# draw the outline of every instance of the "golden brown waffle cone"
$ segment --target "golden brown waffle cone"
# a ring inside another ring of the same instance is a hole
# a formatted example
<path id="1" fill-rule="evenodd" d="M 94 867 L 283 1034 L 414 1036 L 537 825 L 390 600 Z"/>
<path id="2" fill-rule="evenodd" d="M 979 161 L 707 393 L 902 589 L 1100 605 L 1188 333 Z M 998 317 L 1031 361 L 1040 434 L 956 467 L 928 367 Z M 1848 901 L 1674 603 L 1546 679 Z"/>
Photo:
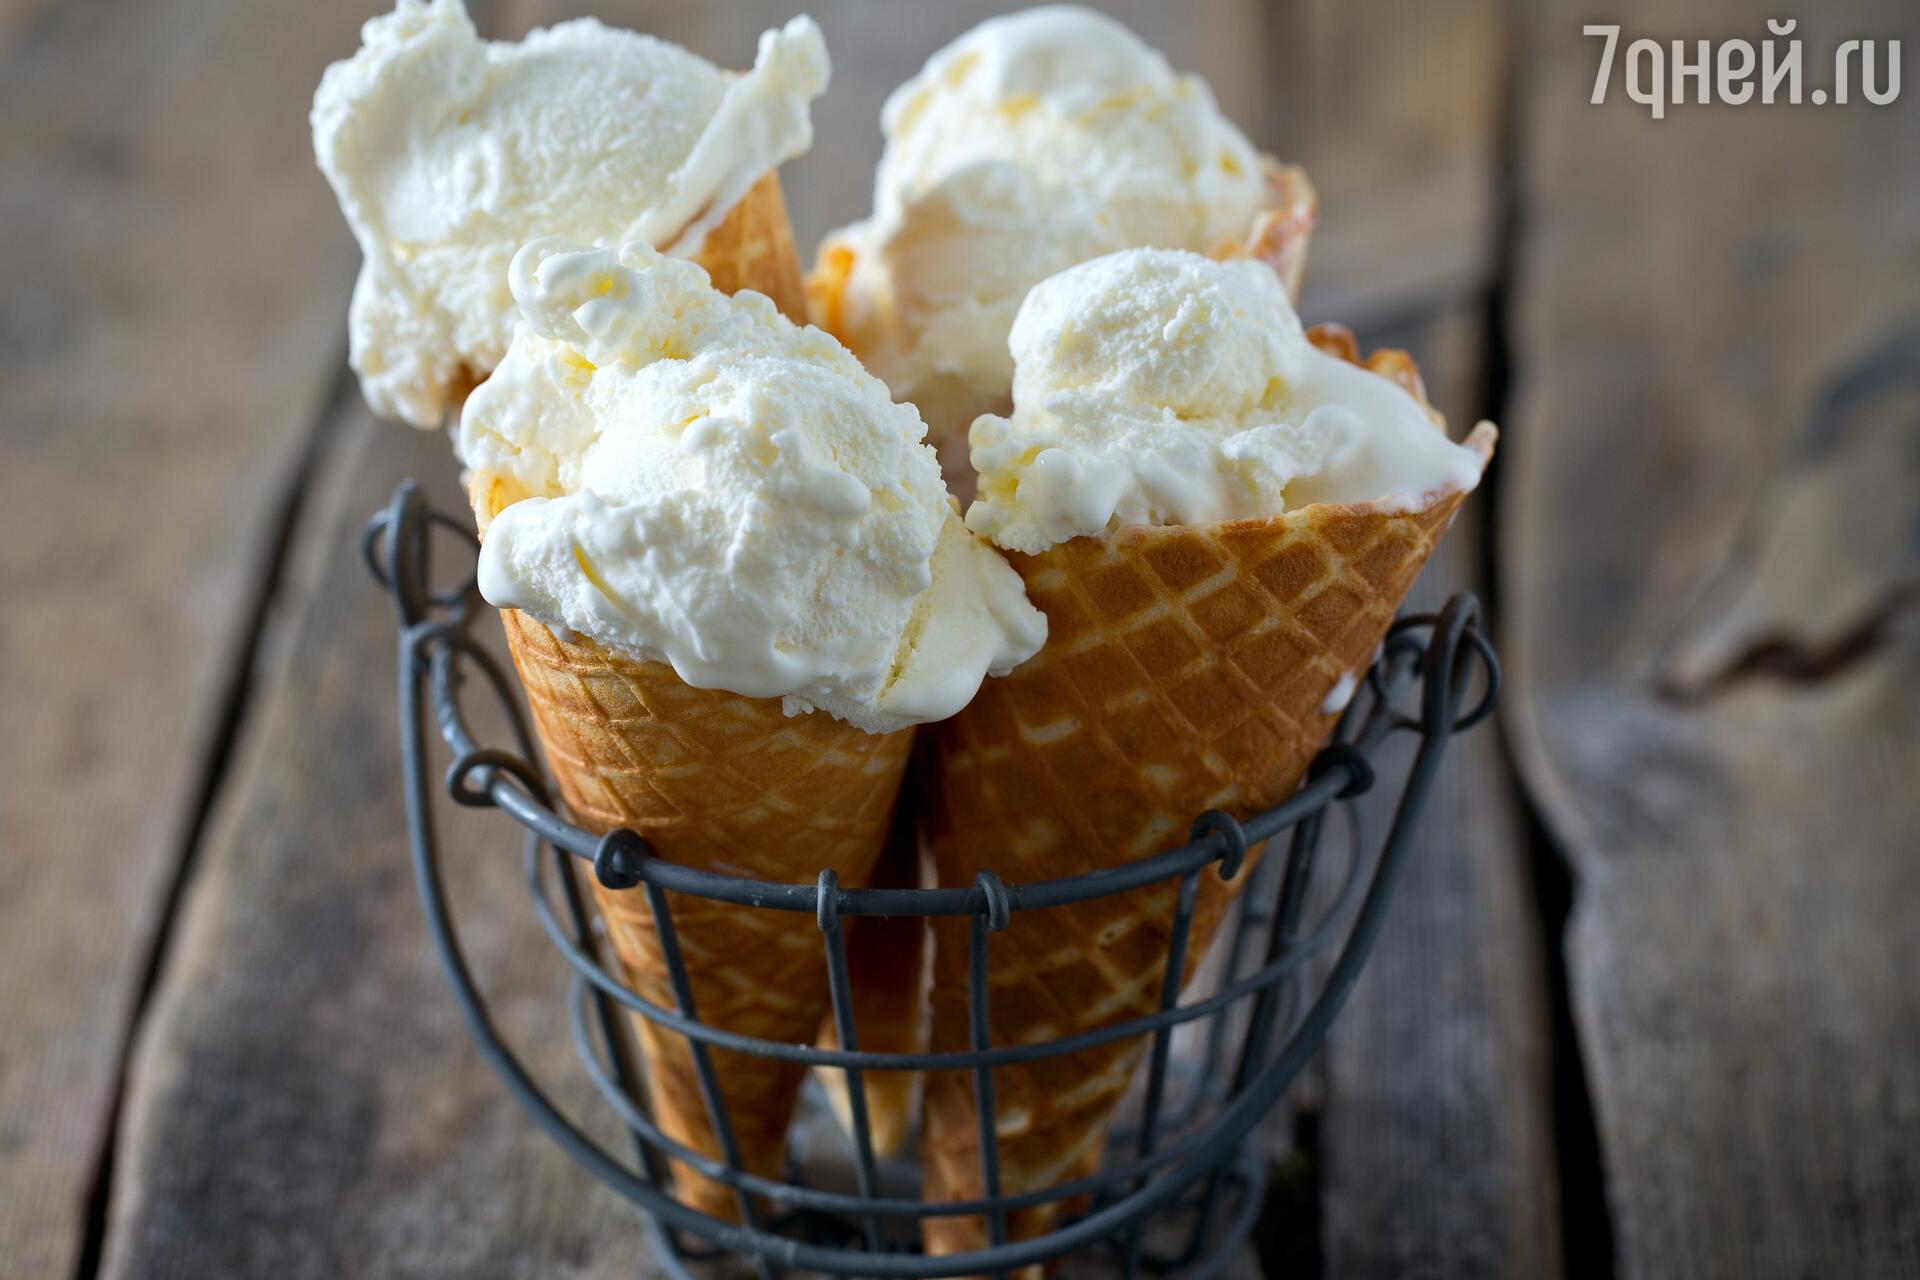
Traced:
<path id="1" fill-rule="evenodd" d="M 926 985 L 931 967 L 930 938 L 925 917 L 855 917 L 845 921 L 847 955 L 859 1049 L 870 1052 L 917 1053 L 926 1051 L 931 1031 Z M 862 1074 L 872 1148 L 879 1157 L 897 1156 L 905 1146 L 916 1121 L 922 1081 L 918 1072 L 870 1071 Z M 913 814 L 905 813 L 895 829 L 900 838 L 891 843 L 871 881 L 875 887 L 916 887 L 919 883 Z M 822 1066 L 815 1073 L 842 1128 L 851 1136 L 854 1130 L 846 1073 Z M 838 1032 L 830 1015 L 824 1022 L 819 1043 L 826 1048 L 838 1048 Z"/>
<path id="2" fill-rule="evenodd" d="M 848 291 L 857 256 L 853 248 L 847 242 L 829 239 L 818 246 L 814 267 L 804 275 L 803 288 L 810 322 L 832 334 L 846 345 L 849 338 L 846 311 Z"/>
<path id="3" fill-rule="evenodd" d="M 749 288 L 769 296 L 784 315 L 801 325 L 808 322 L 800 262 L 778 172 L 770 171 L 754 183 L 721 223 L 711 230 L 693 259 L 707 271 L 716 290 L 730 294 Z"/>
<path id="4" fill-rule="evenodd" d="M 769 881 L 807 883 L 831 867 L 846 886 L 865 885 L 884 843 L 913 734 L 869 734 L 820 712 L 786 717 L 779 701 L 688 687 L 667 665 L 634 661 L 583 637 L 561 639 L 541 621 L 507 609 L 500 614 L 549 767 L 574 818 L 595 833 L 626 827 L 646 837 L 657 855 L 678 864 Z M 669 893 L 675 927 L 698 1015 L 708 1025 L 790 1044 L 812 1043 L 829 1004 L 823 945 L 813 914 L 749 909 Z M 776 1175 L 804 1067 L 713 1049 L 712 1059 L 746 1168 L 760 1175 Z M 667 1136 L 717 1159 L 721 1154 L 685 1038 L 635 1016 L 651 1113 Z M 644 890 L 611 891 L 593 884 L 615 954 L 631 986 L 650 1002 L 672 1009 L 675 1003 Z M 738 1216 L 730 1190 L 675 1163 L 678 1198 L 720 1218 Z M 502 504 L 502 485 L 485 476 L 476 478 L 471 495 L 482 531 Z"/>
<path id="5" fill-rule="evenodd" d="M 1129 527 L 1109 536 L 1075 538 L 1034 556 L 1008 556 L 1050 624 L 1045 649 L 1007 678 L 987 682 L 968 708 L 938 728 L 927 834 L 942 886 L 965 885 L 989 868 L 1011 883 L 1049 879 L 1130 861 L 1185 842 L 1193 818 L 1212 807 L 1247 817 L 1293 792 L 1338 717 L 1336 686 L 1366 673 L 1399 605 L 1465 496 L 1456 490 L 1407 513 L 1360 505 L 1312 505 L 1277 517 L 1197 526 Z M 991 936 L 991 1040 L 996 1047 L 1052 1039 L 1153 1012 L 1158 1006 L 1177 890 L 1171 883 L 1075 906 L 1014 915 L 1009 929 Z M 1093 1171 L 1114 1109 L 1147 1043 L 1141 1039 L 994 1071 L 1003 1193 L 1037 1190 Z M 929 1076 L 922 1153 L 929 1200 L 971 1199 L 983 1193 L 971 1074 L 944 1071 Z M 968 1048 L 968 921 L 936 920 L 934 1050 Z M 1203 957 L 1238 883 L 1202 872 L 1186 977 Z M 927 1219 L 928 1251 L 943 1255 L 986 1246 L 981 1218 Z M 1410 358 L 1382 351 L 1365 363 L 1424 398 Z M 1050 1229 L 1058 1210 L 1050 1205 L 1012 1215 L 1009 1238 L 1028 1238 Z M 1313 333 L 1322 348 L 1353 359 L 1350 334 L 1326 328 Z M 1467 440 L 1485 461 L 1497 434 L 1484 423 Z"/>

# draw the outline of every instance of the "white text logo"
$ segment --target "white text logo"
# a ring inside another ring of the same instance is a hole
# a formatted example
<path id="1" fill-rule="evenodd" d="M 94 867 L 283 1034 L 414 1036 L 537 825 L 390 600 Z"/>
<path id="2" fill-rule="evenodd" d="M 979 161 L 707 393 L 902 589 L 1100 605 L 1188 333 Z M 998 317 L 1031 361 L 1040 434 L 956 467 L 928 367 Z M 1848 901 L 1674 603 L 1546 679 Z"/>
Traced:
<path id="1" fill-rule="evenodd" d="M 1885 106 L 1899 97 L 1901 41 L 1853 39 L 1841 43 L 1833 53 L 1831 89 L 1820 85 L 1803 93 L 1803 46 L 1798 38 L 1787 40 L 1797 26 L 1797 19 L 1776 19 L 1767 21 L 1768 38 L 1757 43 L 1745 39 L 1661 41 L 1643 38 L 1630 42 L 1619 59 L 1627 98 L 1648 107 L 1653 120 L 1664 119 L 1668 108 L 1715 101 L 1737 106 L 1756 99 L 1763 104 L 1849 105 L 1856 93 L 1872 105 Z M 1604 103 L 1613 79 L 1621 29 L 1619 25 L 1584 25 L 1582 35 L 1604 39 L 1590 103 Z"/>

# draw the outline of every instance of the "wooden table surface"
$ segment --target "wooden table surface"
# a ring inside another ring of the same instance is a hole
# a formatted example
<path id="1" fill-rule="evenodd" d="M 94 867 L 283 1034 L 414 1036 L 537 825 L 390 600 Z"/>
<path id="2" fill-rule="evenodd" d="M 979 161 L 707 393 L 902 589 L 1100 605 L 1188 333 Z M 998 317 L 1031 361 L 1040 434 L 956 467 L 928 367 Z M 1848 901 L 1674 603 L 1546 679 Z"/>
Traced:
<path id="1" fill-rule="evenodd" d="M 1241 1274 L 1493 1276 L 1912 1276 L 1920 1273 L 1920 565 L 1920 105 L 1682 107 L 1658 123 L 1622 95 L 1593 107 L 1588 4 L 1129 1 L 1111 7 L 1214 88 L 1262 147 L 1308 166 L 1324 197 L 1305 310 L 1416 353 L 1451 420 L 1500 419 L 1502 456 L 1422 591 L 1475 587 L 1489 598 L 1510 675 L 1501 727 L 1460 741 L 1379 949 L 1343 1019 L 1271 1131 L 1271 1197 Z M 360 523 L 409 474 L 458 508 L 445 440 L 372 421 L 344 367 L 344 312 L 357 255 L 311 157 L 305 112 L 323 64 L 352 51 L 368 2 L 0 0 L 0 969 L 0 1277 L 628 1276 L 653 1273 L 635 1216 L 539 1136 L 469 1045 L 430 956 L 404 859 L 393 723 L 391 618 L 355 558 Z M 802 244 L 865 210 L 882 96 L 939 44 L 1003 3 L 818 0 L 837 68 L 813 152 L 786 172 Z M 457 900 L 503 1025 L 567 1079 L 560 971 L 527 917 L 496 825 L 466 814 Z M 734 65 L 796 4 L 595 0 L 593 10 Z M 1626 36 L 1766 38 L 1764 6 L 1637 0 L 1616 7 Z M 1811 61 L 1853 35 L 1920 43 L 1920 8 L 1900 0 L 1849 0 L 1799 14 Z M 588 6 L 528 0 L 475 7 L 484 31 L 509 36 Z"/>

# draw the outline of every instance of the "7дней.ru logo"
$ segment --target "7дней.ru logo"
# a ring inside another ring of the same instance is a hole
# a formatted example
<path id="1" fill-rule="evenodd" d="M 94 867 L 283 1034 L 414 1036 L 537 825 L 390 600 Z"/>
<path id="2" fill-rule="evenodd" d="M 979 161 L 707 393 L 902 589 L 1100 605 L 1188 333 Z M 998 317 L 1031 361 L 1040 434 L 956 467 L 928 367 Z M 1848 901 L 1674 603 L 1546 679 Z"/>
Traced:
<path id="1" fill-rule="evenodd" d="M 1802 41 L 1783 41 L 1795 30 L 1797 19 L 1768 20 L 1769 37 L 1756 45 L 1744 38 L 1717 41 L 1672 39 L 1669 45 L 1653 39 L 1636 39 L 1627 46 L 1623 62 L 1626 95 L 1649 108 L 1653 119 L 1664 119 L 1667 107 L 1687 104 L 1688 81 L 1693 81 L 1695 103 L 1703 105 L 1715 100 L 1736 106 L 1757 98 L 1762 104 L 1848 104 L 1855 86 L 1868 103 L 1885 106 L 1900 95 L 1900 40 L 1885 41 L 1885 83 L 1880 82 L 1880 40 L 1848 39 L 1833 52 L 1833 88 L 1816 87 L 1802 97 Z M 1603 104 L 1609 90 L 1621 29 L 1620 25 L 1583 25 L 1582 34 L 1605 39 L 1590 102 Z"/>

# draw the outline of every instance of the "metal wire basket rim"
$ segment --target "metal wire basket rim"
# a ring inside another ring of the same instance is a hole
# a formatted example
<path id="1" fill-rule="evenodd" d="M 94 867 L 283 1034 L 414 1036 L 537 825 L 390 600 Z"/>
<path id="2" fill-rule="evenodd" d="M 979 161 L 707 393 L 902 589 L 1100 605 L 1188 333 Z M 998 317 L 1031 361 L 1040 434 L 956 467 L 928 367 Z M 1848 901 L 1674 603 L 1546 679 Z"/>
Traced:
<path id="1" fill-rule="evenodd" d="M 1241 821 L 1219 812 L 1207 815 L 1228 830 L 1237 825 L 1239 840 L 1218 828 L 1181 846 L 1114 866 L 1043 881 L 1002 884 L 1008 913 L 1056 908 L 1176 880 L 1272 838 L 1350 791 L 1363 777 L 1357 764 L 1341 758 L 1279 804 Z M 821 915 L 822 884 L 770 882 L 699 869 L 647 854 L 623 867 L 641 882 L 702 899 L 755 908 Z M 979 885 L 968 888 L 834 888 L 829 916 L 962 917 L 987 915 L 995 905 Z M 540 838 L 589 863 L 593 863 L 605 840 L 566 820 L 527 787 L 533 775 L 511 775 L 489 764 L 493 777 L 473 780 L 495 805 Z M 438 700 L 442 706 L 452 705 L 452 649 L 491 663 L 482 648 L 449 635 L 444 624 L 423 623 L 405 633 L 414 650 L 437 644 L 430 661 Z M 461 760 L 487 754 L 455 711 L 442 721 L 442 735 Z M 1388 654 L 1393 669 L 1381 683 L 1389 691 L 1412 675 L 1412 655 Z M 1362 755 L 1370 753 L 1388 733 L 1406 726 L 1396 719 L 1382 719 L 1372 737 L 1353 744 Z M 1424 618 L 1402 620 L 1417 625 L 1438 625 Z"/>
<path id="2" fill-rule="evenodd" d="M 1070 905 L 1175 879 L 1218 862 L 1234 852 L 1230 836 L 1215 830 L 1197 840 L 1120 865 L 1047 880 L 1003 885 L 1009 912 L 1021 912 Z M 766 881 L 691 867 L 646 853 L 626 863 L 624 869 L 641 882 L 691 896 L 748 907 L 820 915 L 822 884 Z M 989 914 L 988 892 L 977 885 L 969 888 L 833 888 L 831 916 L 874 916 L 966 917 Z M 492 777 L 477 783 L 495 805 L 542 839 L 591 864 L 606 840 L 562 818 L 541 796 L 528 792 L 525 779 L 495 769 Z M 1311 781 L 1279 805 L 1239 823 L 1248 845 L 1258 844 L 1330 802 L 1355 780 L 1350 768 L 1340 765 Z M 462 722 L 446 739 L 461 760 L 484 752 Z M 453 676 L 447 648 L 432 655 L 436 687 Z M 423 624 L 420 642 L 445 641 L 438 624 Z"/>

